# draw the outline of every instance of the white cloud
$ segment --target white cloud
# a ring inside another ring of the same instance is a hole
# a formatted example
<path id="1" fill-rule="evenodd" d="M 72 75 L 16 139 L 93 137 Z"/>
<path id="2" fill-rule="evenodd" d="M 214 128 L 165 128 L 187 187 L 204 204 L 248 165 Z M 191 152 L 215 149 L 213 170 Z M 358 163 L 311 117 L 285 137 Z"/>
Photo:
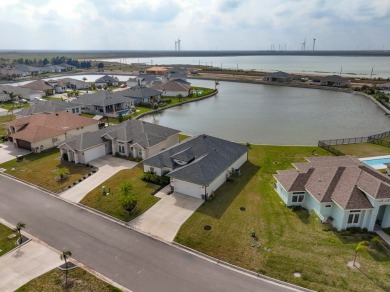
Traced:
<path id="1" fill-rule="evenodd" d="M 371 49 L 390 48 L 390 40 L 387 36 L 387 30 L 390 25 L 390 0 L 351 0 L 347 1 L 333 0 L 280 0 L 270 1 L 248 0 L 244 1 L 234 0 L 112 0 L 66 0 L 1 0 L 0 9 L 0 33 L 7 42 L 0 43 L 0 49 L 130 49 L 174 49 L 173 41 L 179 36 L 182 40 L 182 49 L 267 49 L 272 43 L 277 47 L 286 44 L 287 48 L 298 49 L 305 36 L 309 41 L 316 36 L 319 49 L 355 49 L 358 45 L 362 49 L 361 40 L 369 41 Z"/>

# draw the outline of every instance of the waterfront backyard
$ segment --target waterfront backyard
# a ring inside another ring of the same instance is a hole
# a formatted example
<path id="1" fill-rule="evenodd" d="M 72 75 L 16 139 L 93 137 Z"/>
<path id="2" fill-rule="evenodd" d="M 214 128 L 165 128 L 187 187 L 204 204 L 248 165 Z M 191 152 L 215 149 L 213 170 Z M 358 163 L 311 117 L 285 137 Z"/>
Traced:
<path id="1" fill-rule="evenodd" d="M 304 161 L 304 157 L 311 156 L 314 150 L 317 155 L 332 155 L 321 148 L 314 147 L 272 146 L 252 146 L 249 155 L 249 161 L 240 168 L 242 175 L 234 178 L 234 182 L 228 182 L 218 189 L 213 200 L 205 202 L 184 224 L 176 236 L 175 241 L 222 260 L 281 280 L 319 291 L 388 291 L 390 287 L 390 254 L 381 245 L 377 245 L 368 252 L 359 253 L 358 261 L 361 265 L 361 270 L 348 268 L 347 264 L 353 257 L 356 245 L 363 240 L 371 240 L 374 235 L 365 233 L 335 232 L 330 225 L 322 224 L 316 215 L 303 210 L 293 210 L 284 205 L 274 189 L 272 176 L 278 170 L 292 168 L 291 162 Z M 206 225 L 210 225 L 211 231 L 204 230 Z M 296 278 L 293 273 L 300 273 L 302 277 Z M 255 237 L 251 236 L 255 231 Z"/>

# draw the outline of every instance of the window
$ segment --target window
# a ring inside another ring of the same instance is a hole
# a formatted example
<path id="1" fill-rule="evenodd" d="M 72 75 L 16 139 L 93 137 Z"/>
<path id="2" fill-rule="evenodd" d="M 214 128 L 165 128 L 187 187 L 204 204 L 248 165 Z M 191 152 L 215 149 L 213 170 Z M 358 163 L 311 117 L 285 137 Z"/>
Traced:
<path id="1" fill-rule="evenodd" d="M 359 223 L 360 215 L 360 211 L 358 210 L 354 211 L 350 211 L 350 213 L 348 217 L 348 224 L 355 224 Z"/>
<path id="2" fill-rule="evenodd" d="M 331 205 L 325 205 L 325 208 L 329 208 L 333 206 Z"/>
<path id="3" fill-rule="evenodd" d="M 154 167 L 150 167 L 150 172 L 156 173 L 155 172 Z"/>
<path id="4" fill-rule="evenodd" d="M 119 152 L 121 153 L 125 153 L 125 149 L 124 145 L 119 145 Z"/>
<path id="5" fill-rule="evenodd" d="M 299 203 L 303 201 L 304 199 L 304 194 L 300 194 L 302 195 L 293 195 L 292 198 L 292 202 L 295 203 L 299 202 Z"/>

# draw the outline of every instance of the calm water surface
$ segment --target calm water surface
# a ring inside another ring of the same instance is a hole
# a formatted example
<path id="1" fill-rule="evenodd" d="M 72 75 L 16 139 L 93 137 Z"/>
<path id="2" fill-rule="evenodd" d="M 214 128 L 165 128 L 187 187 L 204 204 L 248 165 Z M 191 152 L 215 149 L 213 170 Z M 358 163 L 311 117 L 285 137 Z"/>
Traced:
<path id="1" fill-rule="evenodd" d="M 258 144 L 296 145 L 316 145 L 318 140 L 336 138 L 365 136 L 390 130 L 390 118 L 371 101 L 363 97 L 351 94 L 322 90 L 282 87 L 230 82 L 220 82 L 218 94 L 214 97 L 165 110 L 158 114 L 146 116 L 143 120 L 178 129 L 188 134 L 200 134 L 205 133 L 233 141 L 248 142 Z M 214 87 L 214 82 L 199 80 L 190 80 L 194 86 Z"/>
<path id="2" fill-rule="evenodd" d="M 198 65 L 203 65 L 233 69 L 238 69 L 262 71 L 270 72 L 279 70 L 293 73 L 325 75 L 338 74 L 342 73 L 342 76 L 351 78 L 354 77 L 370 77 L 373 68 L 373 77 L 390 78 L 390 57 L 360 57 L 316 56 L 231 56 L 229 57 L 171 57 L 149 58 L 105 59 L 107 61 L 112 61 L 126 63 L 145 63 L 149 65 L 185 64 Z"/>

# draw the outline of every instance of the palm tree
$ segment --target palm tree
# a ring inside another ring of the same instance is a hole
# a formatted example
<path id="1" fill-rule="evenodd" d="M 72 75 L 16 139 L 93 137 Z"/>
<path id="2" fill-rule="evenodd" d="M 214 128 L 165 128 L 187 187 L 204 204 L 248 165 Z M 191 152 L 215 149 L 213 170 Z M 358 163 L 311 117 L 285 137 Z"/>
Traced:
<path id="1" fill-rule="evenodd" d="M 68 285 L 68 271 L 67 262 L 68 258 L 72 256 L 72 253 L 69 251 L 63 251 L 60 256 L 60 259 L 63 260 L 64 260 L 65 264 L 65 287 L 69 286 Z"/>
<path id="2" fill-rule="evenodd" d="M 17 243 L 18 241 L 18 244 L 21 238 L 22 238 L 21 231 L 23 229 L 26 227 L 26 224 L 22 222 L 18 222 L 14 230 L 14 233 L 15 231 L 18 235 Z"/>
<path id="3" fill-rule="evenodd" d="M 367 241 L 363 241 L 359 242 L 355 249 L 355 252 L 353 262 L 353 266 L 355 266 L 357 255 L 358 252 L 361 251 L 367 251 L 368 249 L 369 242 Z"/>

